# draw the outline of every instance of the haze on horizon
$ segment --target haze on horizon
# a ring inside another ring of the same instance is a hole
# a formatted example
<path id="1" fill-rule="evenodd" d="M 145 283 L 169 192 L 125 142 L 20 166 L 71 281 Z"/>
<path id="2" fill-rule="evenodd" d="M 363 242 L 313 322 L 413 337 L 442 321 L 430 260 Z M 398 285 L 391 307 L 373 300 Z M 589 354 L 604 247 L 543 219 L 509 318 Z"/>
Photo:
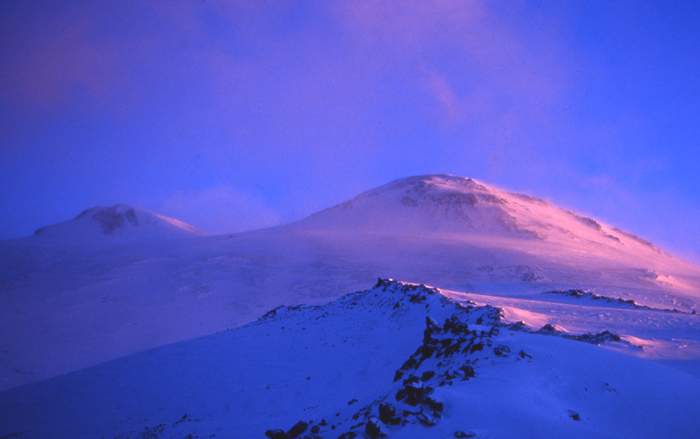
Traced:
<path id="1" fill-rule="evenodd" d="M 634 233 L 688 259 L 700 261 L 700 200 L 698 38 L 696 3 L 617 2 L 613 3 L 463 2 L 332 2 L 162 2 L 153 0 L 105 5 L 82 1 L 13 3 L 0 5 L 0 209 L 0 240 L 30 235 L 37 228 L 71 219 L 88 207 L 124 203 L 176 218 L 209 233 L 233 232 L 293 221 L 400 177 L 441 172 L 470 177 L 502 188 L 541 197 Z"/>

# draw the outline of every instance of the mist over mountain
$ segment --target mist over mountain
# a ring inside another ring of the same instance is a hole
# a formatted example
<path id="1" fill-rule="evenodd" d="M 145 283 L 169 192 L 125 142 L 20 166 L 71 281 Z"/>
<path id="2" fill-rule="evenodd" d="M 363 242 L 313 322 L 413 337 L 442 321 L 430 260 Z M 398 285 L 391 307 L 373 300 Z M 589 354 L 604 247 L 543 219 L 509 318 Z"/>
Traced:
<path id="1" fill-rule="evenodd" d="M 0 435 L 14 434 L 27 426 L 23 418 L 45 406 L 36 402 L 65 396 L 63 415 L 73 417 L 81 405 L 69 401 L 95 400 L 98 411 L 119 413 L 113 419 L 149 418 L 123 428 L 106 428 L 97 412 L 89 423 L 73 420 L 62 430 L 51 417 L 31 437 L 53 437 L 69 431 L 77 437 L 93 437 L 87 431 L 131 437 L 163 437 L 167 433 L 193 436 L 238 428 L 243 406 L 230 416 L 220 411 L 238 404 L 226 398 L 239 392 L 257 409 L 241 430 L 258 437 L 269 428 L 289 428 L 293 420 L 314 417 L 315 425 L 340 410 L 341 418 L 332 423 L 345 432 L 364 435 L 380 404 L 390 400 L 408 377 L 430 371 L 447 376 L 453 373 L 438 361 L 428 370 L 405 370 L 400 381 L 389 380 L 417 347 L 426 316 L 441 322 L 454 312 L 433 312 L 452 300 L 459 314 L 480 306 L 498 308 L 498 318 L 486 326 L 470 316 L 464 322 L 480 331 L 508 328 L 526 352 L 539 352 L 541 359 L 523 376 L 536 381 L 570 367 L 557 396 L 538 386 L 526 391 L 544 392 L 552 402 L 513 416 L 529 416 L 570 438 L 616 430 L 610 437 L 639 437 L 640 430 L 631 426 L 660 408 L 645 400 L 640 416 L 627 411 L 633 400 L 645 397 L 633 380 L 644 379 L 655 391 L 690 404 L 681 382 L 689 389 L 700 388 L 700 338 L 696 311 L 700 305 L 700 269 L 631 234 L 528 195 L 507 192 L 467 178 L 442 174 L 399 179 L 291 224 L 230 235 L 204 236 L 182 222 L 123 205 L 88 209 L 72 220 L 40 229 L 31 237 L 0 242 L 0 287 L 4 305 L 0 310 L 0 390 L 0 402 L 18 421 Z M 323 364 L 345 364 L 350 382 L 367 381 L 360 414 L 343 410 L 352 387 L 337 381 L 335 396 L 323 393 L 317 383 L 285 382 L 315 356 L 282 366 L 304 342 L 323 359 L 312 372 L 332 379 Z M 274 395 L 230 374 L 202 386 L 215 394 L 210 405 L 196 403 L 200 381 L 184 379 L 181 400 L 165 391 L 182 369 L 192 376 L 233 366 L 213 353 L 230 351 L 241 377 L 258 368 L 270 354 L 287 372 L 261 368 L 260 384 L 276 390 Z M 488 400 L 487 385 L 501 378 L 501 369 L 491 367 L 497 346 L 508 346 L 513 357 L 515 345 L 493 335 L 482 340 L 490 354 L 467 351 L 460 364 L 479 365 L 487 378 L 476 394 Z M 627 394 L 617 402 L 589 398 L 578 389 L 574 399 L 566 393 L 582 373 L 589 378 L 584 387 L 602 388 L 612 380 L 605 371 L 612 363 L 623 365 L 614 375 Z M 384 347 L 375 350 L 372 358 L 357 358 L 362 342 L 348 351 L 335 349 L 352 339 L 365 340 L 372 328 L 388 328 L 377 345 L 403 346 L 401 352 Z M 460 386 L 435 392 L 444 404 L 445 420 L 472 409 L 461 393 L 475 391 Z M 153 395 L 116 410 L 114 399 L 95 397 L 99 389 L 121 381 L 123 399 L 143 388 Z M 380 299 L 388 291 L 422 288 L 421 284 L 439 287 L 440 301 Z M 383 431 L 393 437 L 424 437 L 429 422 L 415 414 L 401 417 L 412 428 L 396 429 L 382 420 Z M 500 418 L 487 416 L 481 428 L 436 420 L 442 415 L 425 412 L 447 437 L 451 428 L 468 428 L 494 435 Z M 568 411 L 588 411 L 601 423 L 570 430 Z M 211 335 L 252 322 L 268 313 L 262 323 L 233 330 L 247 341 L 234 349 L 229 338 Z M 661 434 L 675 415 L 689 411 L 674 409 L 648 422 L 649 430 Z M 326 303 L 341 298 L 348 315 L 310 321 L 324 315 Z M 296 321 L 270 332 L 269 316 L 279 319 L 284 304 Z M 489 400 L 488 405 L 499 411 L 508 399 L 527 405 L 527 399 L 508 392 L 504 398 Z M 395 318 L 403 312 L 399 302 L 422 313 L 400 323 Z M 200 417 L 204 431 L 188 429 L 196 411 L 220 414 Z M 315 437 L 337 437 L 342 431 L 320 426 Z M 311 392 L 303 404 L 287 399 L 286 393 Z M 369 314 L 374 316 L 362 334 L 352 325 Z M 367 380 L 367 365 L 376 361 L 378 381 Z M 252 347 L 267 338 L 278 354 Z M 169 364 L 167 373 L 158 378 L 152 364 Z M 588 367 L 574 368 L 577 356 L 591 357 Z M 554 407 L 561 407 L 562 419 L 545 419 Z M 154 407 L 171 398 L 173 403 L 162 403 L 166 417 L 152 413 Z M 428 399 L 404 411 L 429 410 Z M 620 379 L 624 367 L 634 369 L 630 379 Z M 308 339 L 311 329 L 330 338 Z M 377 277 L 399 279 L 375 286 Z M 581 341 L 601 345 L 596 348 L 579 348 Z M 559 342 L 540 341 L 542 336 L 554 336 Z M 148 354 L 140 352 L 179 342 Z M 519 428 L 536 428 L 524 419 Z M 228 393 L 212 391 L 219 383 Z M 279 397 L 289 405 L 270 404 Z M 354 299 L 353 291 L 370 291 Z M 661 377 L 673 377 L 667 387 Z"/>
<path id="2" fill-rule="evenodd" d="M 298 227 L 318 231 L 332 230 L 338 233 L 345 231 L 361 234 L 406 235 L 410 238 L 426 236 L 465 241 L 486 248 L 501 248 L 539 254 L 549 259 L 563 262 L 572 261 L 572 254 L 586 257 L 591 262 L 614 261 L 621 264 L 640 265 L 639 257 L 652 266 L 682 262 L 665 254 L 652 244 L 621 230 L 604 225 L 595 220 L 552 205 L 543 200 L 526 195 L 508 192 L 482 184 L 472 179 L 445 175 L 430 175 L 401 179 L 362 194 L 351 200 L 315 214 L 297 223 Z"/>

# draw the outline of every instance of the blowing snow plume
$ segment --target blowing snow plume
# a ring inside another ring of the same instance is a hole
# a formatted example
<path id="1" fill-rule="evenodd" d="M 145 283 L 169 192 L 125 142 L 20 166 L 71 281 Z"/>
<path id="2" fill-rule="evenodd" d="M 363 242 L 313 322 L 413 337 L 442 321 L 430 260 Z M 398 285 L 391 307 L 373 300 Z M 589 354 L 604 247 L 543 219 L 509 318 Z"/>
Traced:
<path id="1" fill-rule="evenodd" d="M 0 310 L 0 387 L 5 389 L 61 374 L 148 349 L 229 329 L 253 320 L 279 305 L 321 304 L 366 287 L 380 275 L 480 295 L 494 305 L 499 297 L 526 301 L 512 309 L 531 309 L 521 320 L 533 319 L 542 327 L 552 310 L 567 316 L 566 306 L 542 302 L 543 292 L 577 290 L 650 308 L 680 311 L 663 318 L 669 321 L 685 318 L 698 308 L 700 270 L 629 234 L 535 198 L 504 191 L 471 179 L 435 174 L 397 180 L 292 224 L 231 235 L 198 237 L 188 229 L 174 228 L 188 238 L 138 241 L 150 224 L 171 230 L 161 217 L 124 207 L 90 210 L 76 219 L 54 226 L 26 239 L 0 242 L 0 272 L 4 302 Z M 650 331 L 637 335 L 646 355 L 677 357 L 683 352 L 692 357 L 696 344 L 692 337 L 676 337 L 679 341 L 655 347 L 648 341 L 662 336 Z M 88 233 L 95 244 L 74 246 L 71 240 L 49 240 L 54 232 L 63 237 Z M 576 332 L 600 332 L 606 329 L 604 314 L 595 314 L 596 324 Z M 639 324 L 666 327 L 657 314 L 646 314 Z M 576 329 L 576 323 L 556 318 L 551 323 Z M 45 238 L 52 246 L 36 245 Z M 105 246 L 97 243 L 105 241 L 121 244 Z M 577 310 L 590 301 L 579 300 Z"/>

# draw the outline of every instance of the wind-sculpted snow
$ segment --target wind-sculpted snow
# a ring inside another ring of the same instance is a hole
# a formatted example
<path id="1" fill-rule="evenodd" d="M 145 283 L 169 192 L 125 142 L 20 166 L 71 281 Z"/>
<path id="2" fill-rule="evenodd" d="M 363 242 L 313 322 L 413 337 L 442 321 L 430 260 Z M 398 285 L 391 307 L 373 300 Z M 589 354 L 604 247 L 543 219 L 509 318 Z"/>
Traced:
<path id="1" fill-rule="evenodd" d="M 509 192 L 469 179 L 442 174 L 404 178 L 364 193 L 351 200 L 292 224 L 238 234 L 202 237 L 180 222 L 127 206 L 96 207 L 67 222 L 46 227 L 35 236 L 0 243 L 0 390 L 80 369 L 140 351 L 229 329 L 252 321 L 279 305 L 322 304 L 368 285 L 381 275 L 440 287 L 446 290 L 525 300 L 518 310 L 538 309 L 536 329 L 551 321 L 577 333 L 611 331 L 625 334 L 625 325 L 650 325 L 645 331 L 635 329 L 636 345 L 645 345 L 644 355 L 680 360 L 700 371 L 695 361 L 688 361 L 697 351 L 693 320 L 680 316 L 625 314 L 608 303 L 612 318 L 599 309 L 589 310 L 590 301 L 579 301 L 573 306 L 540 307 L 542 291 L 581 289 L 606 297 L 622 297 L 650 307 L 691 313 L 700 306 L 700 269 L 659 251 L 642 239 L 530 196 Z M 672 323 L 684 329 L 681 337 L 671 336 Z M 574 314 L 587 316 L 584 324 Z"/>
<path id="2" fill-rule="evenodd" d="M 386 229 L 390 221 L 396 221 L 402 228 L 415 232 L 419 230 L 438 232 L 455 232 L 472 233 L 476 230 L 509 236 L 518 236 L 529 239 L 539 237 L 534 231 L 522 228 L 506 206 L 510 203 L 505 199 L 499 196 L 485 186 L 470 179 L 459 179 L 444 175 L 416 177 L 399 180 L 360 195 L 354 199 L 316 214 L 301 222 L 316 227 L 336 227 L 341 223 L 349 227 L 373 228 L 380 224 Z M 395 233 L 401 229 L 390 230 Z"/>
<path id="3" fill-rule="evenodd" d="M 679 437 L 696 437 L 700 432 L 700 423 L 694 415 L 700 408 L 696 395 L 700 388 L 700 380 L 658 364 L 566 338 L 545 328 L 537 333 L 512 326 L 503 309 L 462 299 L 455 301 L 436 288 L 382 279 L 371 289 L 346 295 L 325 305 L 277 307 L 244 327 L 130 356 L 81 371 L 0 393 L 0 437 L 24 439 L 71 438 L 145 439 L 231 437 L 260 438 L 363 438 L 487 437 L 648 438 L 666 437 L 670 432 Z"/>
<path id="4" fill-rule="evenodd" d="M 560 297 L 571 298 L 578 300 L 598 302 L 598 304 L 605 306 L 622 306 L 637 309 L 641 309 L 654 310 L 658 311 L 688 313 L 674 308 L 657 308 L 639 304 L 631 299 L 614 298 L 601 295 L 576 289 L 565 291 L 547 291 L 542 294 L 547 294 L 556 295 Z M 689 313 L 695 315 L 697 311 L 693 310 Z"/>

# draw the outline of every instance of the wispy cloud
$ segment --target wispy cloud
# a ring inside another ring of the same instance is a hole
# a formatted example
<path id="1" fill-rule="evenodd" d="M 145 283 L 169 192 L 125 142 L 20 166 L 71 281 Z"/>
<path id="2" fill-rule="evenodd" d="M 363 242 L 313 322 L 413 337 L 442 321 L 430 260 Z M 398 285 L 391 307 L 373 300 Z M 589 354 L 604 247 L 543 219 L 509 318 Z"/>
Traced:
<path id="1" fill-rule="evenodd" d="M 178 191 L 169 196 L 163 203 L 158 213 L 162 213 L 185 222 L 205 232 L 213 234 L 233 233 L 275 225 L 279 223 L 279 219 L 275 211 L 266 204 L 259 195 L 251 192 L 242 191 L 226 185 L 220 185 L 202 190 Z"/>

